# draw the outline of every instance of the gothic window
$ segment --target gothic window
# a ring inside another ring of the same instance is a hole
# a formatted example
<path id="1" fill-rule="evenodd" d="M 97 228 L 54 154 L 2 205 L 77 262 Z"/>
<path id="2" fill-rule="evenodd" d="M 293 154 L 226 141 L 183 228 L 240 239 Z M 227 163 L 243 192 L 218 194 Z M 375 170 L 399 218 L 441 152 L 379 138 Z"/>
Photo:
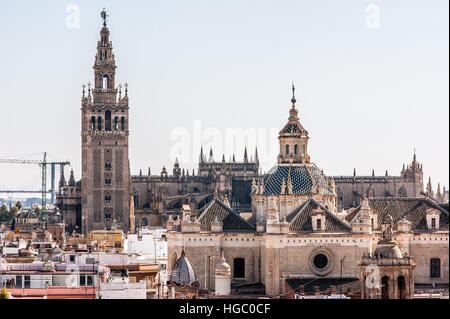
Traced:
<path id="1" fill-rule="evenodd" d="M 304 156 L 306 152 L 306 150 L 305 145 L 302 145 L 302 155 Z"/>
<path id="2" fill-rule="evenodd" d="M 105 130 L 110 131 L 111 131 L 111 113 L 110 111 L 106 111 L 105 114 Z"/>
<path id="3" fill-rule="evenodd" d="M 102 87 L 103 89 L 107 89 L 108 87 L 108 76 L 106 75 L 105 74 L 102 78 Z"/>
<path id="4" fill-rule="evenodd" d="M 100 115 L 97 120 L 97 128 L 98 130 L 102 130 L 102 119 Z"/>
<path id="5" fill-rule="evenodd" d="M 114 129 L 117 130 L 119 129 L 119 124 L 118 117 L 115 117 L 114 120 Z"/>
<path id="6" fill-rule="evenodd" d="M 322 227 L 321 223 L 321 219 L 317 219 L 316 222 L 317 220 L 317 230 L 321 230 L 321 225 Z"/>
<path id="7" fill-rule="evenodd" d="M 125 128 L 125 117 L 121 117 L 121 130 L 124 130 Z"/>
<path id="8" fill-rule="evenodd" d="M 137 208 L 139 207 L 139 196 L 137 191 L 134 191 L 133 194 L 134 207 Z"/>
<path id="9" fill-rule="evenodd" d="M 110 194 L 106 194 L 104 198 L 106 204 L 107 203 L 111 203 L 111 198 Z"/>
<path id="10" fill-rule="evenodd" d="M 437 219 L 433 218 L 431 220 L 431 228 L 434 229 L 436 228 L 436 220 Z"/>
<path id="11" fill-rule="evenodd" d="M 245 259 L 243 258 L 235 258 L 234 261 L 234 278 L 245 278 Z"/>
<path id="12" fill-rule="evenodd" d="M 406 189 L 402 186 L 398 191 L 398 196 L 401 197 L 407 197 L 407 193 Z"/>
<path id="13" fill-rule="evenodd" d="M 440 259 L 438 258 L 434 258 L 430 259 L 430 278 L 439 278 L 441 277 L 440 272 Z"/>
<path id="14" fill-rule="evenodd" d="M 95 130 L 95 116 L 93 116 L 91 117 L 90 126 L 90 130 Z"/>
<path id="15" fill-rule="evenodd" d="M 105 50 L 105 55 L 104 56 L 106 61 L 107 57 L 107 50 Z"/>
<path id="16" fill-rule="evenodd" d="M 289 145 L 286 145 L 286 154 L 288 157 L 289 153 Z"/>
<path id="17" fill-rule="evenodd" d="M 145 217 L 143 217 L 141 221 L 141 226 L 148 226 L 148 219 Z"/>
<path id="18" fill-rule="evenodd" d="M 294 147 L 294 155 L 298 155 L 298 146 L 297 143 Z"/>

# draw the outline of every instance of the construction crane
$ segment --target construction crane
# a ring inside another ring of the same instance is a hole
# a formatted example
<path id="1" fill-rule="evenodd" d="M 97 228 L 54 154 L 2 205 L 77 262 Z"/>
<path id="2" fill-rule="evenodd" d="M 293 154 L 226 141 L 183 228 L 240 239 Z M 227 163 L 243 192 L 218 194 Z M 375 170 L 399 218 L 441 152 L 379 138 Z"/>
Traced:
<path id="1" fill-rule="evenodd" d="M 11 159 L 0 159 L 0 163 L 19 164 L 36 164 L 40 166 L 42 170 L 42 187 L 41 191 L 25 191 L 21 190 L 16 192 L 27 193 L 33 193 L 38 192 L 42 194 L 42 198 L 41 202 L 42 206 L 42 213 L 44 217 L 46 214 L 46 196 L 47 192 L 52 192 L 51 193 L 51 199 L 52 203 L 54 202 L 55 184 L 55 166 L 60 164 L 60 170 L 62 174 L 65 165 L 70 165 L 70 162 L 67 161 L 63 162 L 47 162 L 46 157 L 48 153 L 44 152 L 43 159 L 42 161 L 38 160 L 33 160 Z M 51 167 L 51 190 L 47 191 L 47 167 L 49 164 Z M 14 191 L 0 191 L 1 192 L 5 192 L 10 193 Z"/>

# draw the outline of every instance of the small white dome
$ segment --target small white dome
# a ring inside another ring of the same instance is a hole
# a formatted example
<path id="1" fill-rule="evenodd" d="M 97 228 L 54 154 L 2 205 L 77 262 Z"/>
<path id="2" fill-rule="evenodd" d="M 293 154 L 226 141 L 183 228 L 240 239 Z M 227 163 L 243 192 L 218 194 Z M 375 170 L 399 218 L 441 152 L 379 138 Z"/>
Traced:
<path id="1" fill-rule="evenodd" d="M 222 253 L 222 256 L 220 262 L 216 264 L 215 271 L 216 275 L 220 275 L 227 276 L 231 275 L 231 268 L 229 264 L 227 262 Z"/>

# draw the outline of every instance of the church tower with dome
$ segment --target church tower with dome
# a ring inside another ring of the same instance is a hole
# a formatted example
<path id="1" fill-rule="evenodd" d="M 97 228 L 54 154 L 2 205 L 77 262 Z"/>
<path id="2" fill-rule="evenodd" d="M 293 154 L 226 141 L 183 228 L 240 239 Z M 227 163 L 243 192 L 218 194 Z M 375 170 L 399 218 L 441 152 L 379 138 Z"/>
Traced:
<path id="1" fill-rule="evenodd" d="M 291 212 L 310 198 L 312 198 L 332 212 L 335 211 L 335 201 L 336 197 L 334 181 L 326 177 L 322 170 L 312 163 L 308 151 L 308 131 L 301 125 L 296 107 L 295 88 L 292 84 L 292 97 L 291 101 L 292 105 L 289 114 L 288 122 L 279 133 L 279 141 L 280 149 L 276 165 L 270 169 L 268 173 L 263 176 L 258 181 L 254 180 L 252 186 L 252 206 L 254 222 L 262 222 L 266 220 L 269 202 L 275 201 L 279 209 L 279 217 L 281 221 Z"/>
<path id="2" fill-rule="evenodd" d="M 393 227 L 394 223 L 391 215 L 387 214 L 382 221 L 380 226 L 381 230 L 381 235 L 376 248 L 373 254 L 364 255 L 360 264 L 361 270 L 361 299 L 414 299 L 414 269 L 416 265 L 412 257 L 402 253 L 398 244 L 393 237 Z"/>

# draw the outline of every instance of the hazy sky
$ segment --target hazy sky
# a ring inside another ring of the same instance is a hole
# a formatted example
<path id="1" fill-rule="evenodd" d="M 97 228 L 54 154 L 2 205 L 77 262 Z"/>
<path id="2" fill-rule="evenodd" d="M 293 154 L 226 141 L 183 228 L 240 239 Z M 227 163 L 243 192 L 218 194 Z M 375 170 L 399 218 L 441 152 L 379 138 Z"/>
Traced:
<path id="1" fill-rule="evenodd" d="M 384 175 L 386 169 L 393 175 L 399 175 L 403 163 L 410 163 L 415 147 L 418 160 L 423 164 L 425 181 L 430 175 L 435 189 L 439 180 L 448 190 L 449 180 L 449 33 L 448 0 L 303 1 L 298 0 L 148 1 L 4 1 L 0 11 L 0 101 L 1 109 L 0 158 L 17 157 L 39 159 L 40 155 L 26 155 L 47 151 L 51 160 L 70 160 L 78 180 L 81 175 L 80 104 L 82 83 L 93 82 L 93 63 L 101 27 L 100 10 L 106 6 L 117 67 L 116 84 L 128 82 L 130 102 L 130 142 L 129 155 L 132 174 L 146 173 L 149 165 L 153 174 L 159 174 L 164 164 L 171 171 L 174 157 L 182 145 L 181 165 L 187 169 L 197 168 L 199 145 L 215 144 L 215 160 L 221 160 L 223 151 L 227 159 L 235 152 L 239 161 L 243 155 L 242 142 L 227 139 L 227 129 L 244 129 L 258 137 L 248 140 L 251 155 L 257 143 L 264 171 L 275 164 L 278 151 L 276 133 L 288 120 L 291 95 L 291 81 L 295 81 L 300 120 L 310 134 L 309 151 L 312 160 L 329 175 L 351 175 L 355 167 L 358 174 L 370 175 L 374 168 L 377 175 Z M 40 171 L 38 166 L 0 164 L 0 189 L 40 189 Z"/>

